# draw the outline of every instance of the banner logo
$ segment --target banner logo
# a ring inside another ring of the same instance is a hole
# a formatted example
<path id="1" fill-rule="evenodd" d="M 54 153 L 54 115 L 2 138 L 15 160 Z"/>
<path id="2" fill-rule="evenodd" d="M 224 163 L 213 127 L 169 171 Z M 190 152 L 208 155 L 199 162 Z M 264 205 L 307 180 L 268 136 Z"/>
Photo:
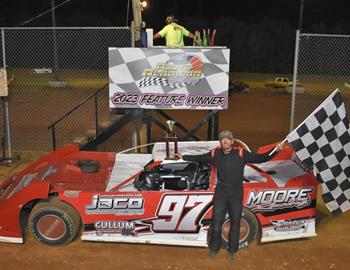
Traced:
<path id="1" fill-rule="evenodd" d="M 143 77 L 139 85 L 140 88 L 144 87 L 157 85 L 168 86 L 172 88 L 179 88 L 188 86 L 192 86 L 198 83 L 202 76 L 204 62 L 199 58 L 201 57 L 190 55 L 179 55 L 170 59 L 164 63 L 158 63 L 155 68 L 151 69 L 145 69 L 143 73 Z"/>

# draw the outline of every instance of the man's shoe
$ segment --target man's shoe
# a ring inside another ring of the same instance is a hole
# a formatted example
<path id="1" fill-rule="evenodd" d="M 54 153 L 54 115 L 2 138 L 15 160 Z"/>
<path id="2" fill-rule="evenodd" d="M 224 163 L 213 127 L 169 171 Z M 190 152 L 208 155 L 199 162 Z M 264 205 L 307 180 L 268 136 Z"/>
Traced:
<path id="1" fill-rule="evenodd" d="M 231 263 L 232 262 L 236 259 L 235 258 L 236 253 L 234 252 L 229 252 L 228 255 L 228 259 Z"/>
<path id="2" fill-rule="evenodd" d="M 214 250 L 210 250 L 209 253 L 209 258 L 213 258 L 217 255 L 218 251 Z"/>

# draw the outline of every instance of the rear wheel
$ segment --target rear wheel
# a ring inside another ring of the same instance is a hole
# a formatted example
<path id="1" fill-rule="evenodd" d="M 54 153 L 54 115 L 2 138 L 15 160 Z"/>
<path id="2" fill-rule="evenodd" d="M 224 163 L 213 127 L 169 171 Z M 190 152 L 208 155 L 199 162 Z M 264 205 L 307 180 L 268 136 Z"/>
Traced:
<path id="1" fill-rule="evenodd" d="M 240 222 L 240 231 L 239 244 L 239 248 L 242 248 L 247 246 L 256 238 L 258 230 L 258 222 L 254 214 L 249 209 L 245 208 L 243 208 L 241 221 Z M 221 235 L 222 240 L 221 247 L 226 249 L 228 247 L 229 237 L 229 233 L 231 224 L 229 218 L 227 218 L 224 222 L 222 226 L 222 230 Z M 208 235 L 208 241 L 210 241 L 211 230 L 209 228 Z"/>
<path id="2" fill-rule="evenodd" d="M 73 207 L 66 203 L 58 200 L 56 197 L 48 202 L 41 202 L 36 205 L 32 211 L 29 218 L 29 228 L 32 235 L 39 241 L 46 244 L 51 245 L 62 245 L 67 244 L 73 240 L 77 235 L 79 231 L 80 225 L 80 219 L 79 215 Z"/>

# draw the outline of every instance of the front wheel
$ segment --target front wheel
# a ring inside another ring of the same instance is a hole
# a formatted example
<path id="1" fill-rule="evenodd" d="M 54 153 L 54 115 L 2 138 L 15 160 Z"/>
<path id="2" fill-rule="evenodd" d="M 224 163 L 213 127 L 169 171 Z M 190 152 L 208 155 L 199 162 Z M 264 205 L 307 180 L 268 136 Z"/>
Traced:
<path id="1" fill-rule="evenodd" d="M 41 202 L 36 205 L 32 211 L 29 218 L 29 228 L 32 235 L 39 241 L 46 244 L 51 245 L 62 245 L 67 244 L 73 240 L 77 235 L 79 231 L 80 225 L 80 217 L 74 208 L 68 204 L 59 200 L 55 198 L 47 202 Z"/>

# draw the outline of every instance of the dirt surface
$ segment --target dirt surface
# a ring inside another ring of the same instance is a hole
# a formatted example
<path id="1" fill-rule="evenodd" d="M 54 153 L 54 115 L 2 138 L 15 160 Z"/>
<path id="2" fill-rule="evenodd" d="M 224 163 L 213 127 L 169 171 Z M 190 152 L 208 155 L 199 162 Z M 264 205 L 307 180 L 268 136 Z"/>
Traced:
<path id="1" fill-rule="evenodd" d="M 234 263 L 229 263 L 226 257 L 226 251 L 222 250 L 215 259 L 208 259 L 206 248 L 199 248 L 109 243 L 95 243 L 83 242 L 77 239 L 72 243 L 63 247 L 50 247 L 40 244 L 29 236 L 24 245 L 0 243 L 0 270 L 21 269 L 87 269 L 91 270 L 96 269 L 202 269 L 274 269 L 278 270 L 287 269 L 350 269 L 350 211 L 337 218 L 330 216 L 319 197 L 318 203 L 317 230 L 318 236 L 309 239 L 293 240 L 263 244 L 254 243 L 240 251 Z M 221 112 L 221 129 L 231 129 L 236 137 L 243 140 L 254 150 L 261 145 L 269 144 L 283 139 L 289 129 L 290 101 L 290 96 L 277 90 L 265 91 L 257 89 L 248 94 L 234 94 L 230 100 L 230 109 Z M 170 114 L 181 120 L 185 126 L 190 126 L 203 116 L 204 112 L 177 111 Z M 3 179 L 16 164 L 0 168 L 1 179 Z M 204 139 L 207 131 L 203 127 L 199 133 Z M 153 132 L 161 139 L 162 133 L 159 129 Z"/>

